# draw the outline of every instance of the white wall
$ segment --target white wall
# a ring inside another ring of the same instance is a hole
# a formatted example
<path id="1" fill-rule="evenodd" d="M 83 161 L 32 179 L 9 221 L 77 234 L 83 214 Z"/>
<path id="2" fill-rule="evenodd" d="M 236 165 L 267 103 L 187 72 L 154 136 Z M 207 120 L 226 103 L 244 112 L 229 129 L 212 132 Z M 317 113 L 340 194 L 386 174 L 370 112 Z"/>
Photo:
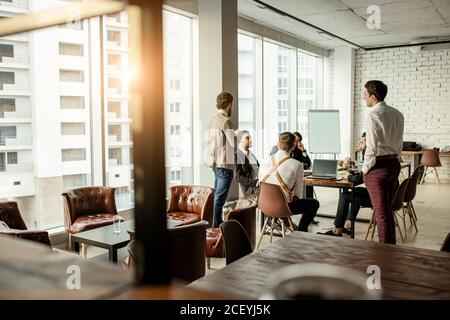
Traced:
<path id="1" fill-rule="evenodd" d="M 363 87 L 365 82 L 372 79 L 382 80 L 388 87 L 388 94 L 385 100 L 387 104 L 393 106 L 403 113 L 405 120 L 405 126 L 404 141 L 415 141 L 426 148 L 439 147 L 450 145 L 450 49 L 413 53 L 407 48 L 398 48 L 365 52 L 357 51 L 356 56 L 355 90 L 354 103 L 355 117 L 354 128 L 355 132 L 353 146 L 357 146 L 357 139 L 359 134 L 364 131 L 365 121 L 368 111 L 364 106 L 362 98 Z M 450 179 L 450 158 L 441 158 L 442 166 L 437 170 L 441 178 Z"/>
<path id="2" fill-rule="evenodd" d="M 332 71 L 334 74 L 334 107 L 332 104 L 330 109 L 339 109 L 340 117 L 341 153 L 340 157 L 341 159 L 352 155 L 352 141 L 353 107 L 354 83 L 354 62 L 355 56 L 354 49 L 347 47 L 342 47 L 334 50 L 334 70 Z"/>

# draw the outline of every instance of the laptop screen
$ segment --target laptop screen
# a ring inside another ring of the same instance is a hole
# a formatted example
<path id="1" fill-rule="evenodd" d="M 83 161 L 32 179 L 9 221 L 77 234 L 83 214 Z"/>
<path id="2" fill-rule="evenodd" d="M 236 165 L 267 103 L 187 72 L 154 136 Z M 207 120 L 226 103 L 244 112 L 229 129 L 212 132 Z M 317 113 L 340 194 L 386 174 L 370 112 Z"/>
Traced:
<path id="1" fill-rule="evenodd" d="M 336 174 L 338 161 L 336 160 L 332 160 L 314 159 L 313 166 L 313 175 L 330 175 L 335 176 Z"/>

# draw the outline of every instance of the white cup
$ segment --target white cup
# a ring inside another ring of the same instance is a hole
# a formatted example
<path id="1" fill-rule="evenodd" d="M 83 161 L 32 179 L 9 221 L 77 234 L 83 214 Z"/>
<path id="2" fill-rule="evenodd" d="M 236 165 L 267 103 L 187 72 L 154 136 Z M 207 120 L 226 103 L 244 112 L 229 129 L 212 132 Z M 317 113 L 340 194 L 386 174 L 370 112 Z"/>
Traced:
<path id="1" fill-rule="evenodd" d="M 364 300 L 381 299 L 381 290 L 368 289 L 366 282 L 367 278 L 365 274 L 351 269 L 327 264 L 315 263 L 307 263 L 300 265 L 290 265 L 280 269 L 272 274 L 268 280 L 269 284 L 268 289 L 261 299 L 278 300 L 351 300 L 360 299 Z"/>

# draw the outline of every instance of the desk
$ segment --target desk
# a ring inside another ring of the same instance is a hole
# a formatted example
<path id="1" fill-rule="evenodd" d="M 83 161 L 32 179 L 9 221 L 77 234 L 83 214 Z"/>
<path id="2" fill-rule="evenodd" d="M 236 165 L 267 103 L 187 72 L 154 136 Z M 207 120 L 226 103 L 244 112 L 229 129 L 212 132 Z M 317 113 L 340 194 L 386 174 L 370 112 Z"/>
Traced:
<path id="1" fill-rule="evenodd" d="M 399 246 L 375 242 L 337 237 L 333 237 L 301 232 L 294 232 L 264 248 L 249 255 L 219 270 L 192 283 L 190 287 L 200 288 L 223 294 L 241 294 L 250 299 L 257 299 L 264 294 L 268 284 L 268 275 L 282 267 L 293 264 L 314 263 L 323 263 L 350 268 L 365 273 L 369 265 L 378 265 L 381 270 L 381 283 L 383 290 L 382 299 L 450 299 L 450 254 L 445 252 Z"/>
<path id="2" fill-rule="evenodd" d="M 304 185 L 307 186 L 326 187 L 330 188 L 347 189 L 351 189 L 352 199 L 351 203 L 352 217 L 356 216 L 355 215 L 354 212 L 355 208 L 353 204 L 355 203 L 354 194 L 353 189 L 357 186 L 352 182 L 344 179 L 339 181 L 335 180 L 325 179 L 311 179 L 305 176 L 304 181 Z M 355 222 L 353 219 L 351 222 L 351 238 L 354 238 L 355 228 Z"/>

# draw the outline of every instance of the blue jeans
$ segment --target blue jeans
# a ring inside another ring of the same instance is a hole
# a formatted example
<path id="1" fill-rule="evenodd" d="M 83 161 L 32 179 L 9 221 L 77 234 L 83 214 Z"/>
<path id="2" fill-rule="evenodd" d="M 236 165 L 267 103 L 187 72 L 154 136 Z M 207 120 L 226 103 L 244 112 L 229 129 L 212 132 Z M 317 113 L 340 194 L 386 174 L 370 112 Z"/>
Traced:
<path id="1" fill-rule="evenodd" d="M 212 168 L 214 175 L 214 187 L 215 191 L 214 198 L 214 212 L 213 227 L 219 227 L 223 221 L 222 214 L 222 210 L 228 195 L 232 180 L 233 180 L 233 171 L 231 170 L 220 168 Z"/>

